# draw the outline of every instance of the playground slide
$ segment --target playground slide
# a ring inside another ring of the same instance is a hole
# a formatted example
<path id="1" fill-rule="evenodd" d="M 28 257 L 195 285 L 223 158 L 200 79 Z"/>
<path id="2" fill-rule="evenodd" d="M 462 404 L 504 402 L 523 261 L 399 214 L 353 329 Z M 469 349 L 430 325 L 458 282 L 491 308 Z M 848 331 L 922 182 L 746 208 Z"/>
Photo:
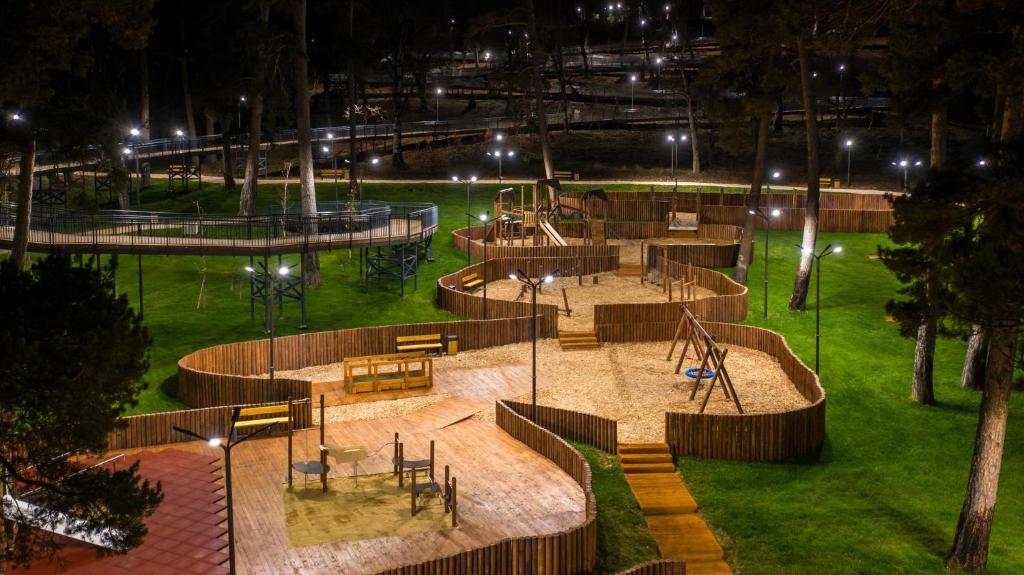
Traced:
<path id="1" fill-rule="evenodd" d="M 85 521 L 73 518 L 62 513 L 53 514 L 53 521 L 43 521 L 37 517 L 44 512 L 39 506 L 24 500 L 16 499 L 7 492 L 0 500 L 3 510 L 2 515 L 8 518 L 30 526 L 93 545 L 112 549 L 110 542 L 118 538 L 119 532 L 112 528 L 104 528 L 96 532 L 82 532 L 88 525 Z M 43 514 L 49 518 L 51 514 Z"/>
<path id="2" fill-rule="evenodd" d="M 540 227 L 548 237 L 554 245 L 567 246 L 568 244 L 552 226 L 549 222 L 544 221 L 539 223 Z"/>

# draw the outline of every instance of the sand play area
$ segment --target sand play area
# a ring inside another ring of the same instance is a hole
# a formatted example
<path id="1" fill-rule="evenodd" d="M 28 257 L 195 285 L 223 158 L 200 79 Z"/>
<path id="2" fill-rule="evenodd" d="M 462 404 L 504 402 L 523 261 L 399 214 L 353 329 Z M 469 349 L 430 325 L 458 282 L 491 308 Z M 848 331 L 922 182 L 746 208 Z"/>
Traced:
<path id="1" fill-rule="evenodd" d="M 604 344 L 593 350 L 562 351 L 556 339 L 538 341 L 538 403 L 609 417 L 619 421 L 619 440 L 624 441 L 664 441 L 664 413 L 668 411 L 697 412 L 706 383 L 702 384 L 695 401 L 688 400 L 693 380 L 673 371 L 675 363 L 665 360 L 670 342 Z M 432 394 L 395 400 L 373 401 L 327 408 L 327 418 L 331 421 L 367 419 L 404 415 L 436 402 L 459 398 L 459 388 L 443 384 L 446 373 L 474 369 L 492 372 L 518 366 L 514 377 L 528 381 L 531 352 L 529 342 L 461 353 L 434 359 L 435 387 Z M 751 349 L 729 345 L 721 345 L 729 350 L 726 365 L 745 413 L 761 413 L 795 409 L 808 404 L 773 357 Z M 282 377 L 309 377 L 315 382 L 336 380 L 342 377 L 341 363 L 278 373 Z M 736 413 L 733 403 L 716 387 L 704 412 L 727 414 Z M 493 406 L 482 403 L 477 417 L 493 419 Z M 698 367 L 700 362 L 691 353 L 683 367 Z M 516 396 L 492 398 L 530 401 L 527 393 Z M 681 344 L 676 350 L 676 359 L 681 351 Z"/>

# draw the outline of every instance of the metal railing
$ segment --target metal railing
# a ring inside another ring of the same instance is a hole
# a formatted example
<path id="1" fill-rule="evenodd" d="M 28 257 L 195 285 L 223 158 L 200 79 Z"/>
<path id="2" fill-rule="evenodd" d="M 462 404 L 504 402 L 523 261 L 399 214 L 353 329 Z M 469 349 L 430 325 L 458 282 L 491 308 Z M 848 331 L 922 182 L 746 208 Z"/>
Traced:
<path id="1" fill-rule="evenodd" d="M 187 253 L 230 254 L 287 253 L 348 247 L 378 247 L 422 241 L 435 233 L 438 223 L 437 206 L 433 204 L 367 202 L 352 204 L 321 204 L 329 210 L 307 216 L 296 213 L 263 214 L 251 217 L 142 211 L 121 211 L 69 212 L 42 208 L 33 210 L 30 226 L 29 244 L 35 248 L 50 247 L 73 251 L 115 253 Z M 12 244 L 16 206 L 6 204 L 0 207 L 0 244 Z"/>

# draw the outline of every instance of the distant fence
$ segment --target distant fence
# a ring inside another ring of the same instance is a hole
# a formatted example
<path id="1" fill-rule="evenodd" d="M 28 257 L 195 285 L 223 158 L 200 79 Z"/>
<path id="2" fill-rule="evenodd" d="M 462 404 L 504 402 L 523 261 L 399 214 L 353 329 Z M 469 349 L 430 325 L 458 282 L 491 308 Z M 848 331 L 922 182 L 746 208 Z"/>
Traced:
<path id="1" fill-rule="evenodd" d="M 836 209 L 822 209 L 819 214 L 819 232 L 830 232 L 887 233 L 894 222 L 893 212 L 888 210 Z M 702 223 L 742 225 L 747 215 L 747 208 L 728 206 L 703 206 L 701 218 Z M 772 230 L 796 231 L 803 230 L 805 214 L 804 208 L 779 208 L 780 216 L 772 217 Z M 755 224 L 758 229 L 763 229 L 764 224 L 758 217 Z"/>
<path id="2" fill-rule="evenodd" d="M 551 461 L 576 481 L 584 492 L 586 512 L 585 519 L 580 525 L 549 535 L 538 535 L 506 539 L 493 544 L 468 550 L 445 557 L 383 571 L 380 575 L 460 574 L 465 575 L 522 574 L 569 575 L 592 573 L 596 563 L 597 541 L 596 504 L 594 499 L 590 466 L 582 455 L 554 433 L 520 415 L 503 401 L 497 401 L 495 408 L 497 425 L 511 436 Z"/>
<path id="3" fill-rule="evenodd" d="M 506 319 L 474 320 L 368 327 L 285 336 L 275 339 L 275 370 L 282 371 L 341 362 L 346 357 L 391 353 L 395 351 L 395 338 L 399 336 L 436 334 L 459 337 L 460 350 L 470 350 L 530 341 L 532 325 L 529 317 Z M 179 360 L 179 399 L 193 407 L 206 407 L 251 403 L 263 403 L 262 399 L 283 400 L 287 395 L 297 400 L 311 396 L 310 381 L 276 378 L 275 387 L 281 387 L 272 391 L 266 374 L 269 370 L 269 345 L 266 339 L 223 344 L 195 351 Z M 543 337 L 551 330 L 538 333 Z"/>
<path id="4" fill-rule="evenodd" d="M 681 302 L 622 304 L 599 304 L 594 306 L 595 327 L 598 340 L 604 342 L 658 341 L 672 338 L 682 314 Z M 687 304 L 692 313 L 702 321 L 737 322 L 745 319 L 748 312 L 748 288 L 719 272 L 693 266 L 692 271 L 698 285 L 715 291 L 716 295 Z M 682 278 L 686 272 L 686 266 L 677 262 L 665 261 L 658 266 L 674 279 Z"/>
<path id="5" fill-rule="evenodd" d="M 441 308 L 458 315 L 475 319 L 483 319 L 485 303 L 481 289 L 473 293 L 465 293 L 462 278 L 475 274 L 481 279 L 492 281 L 506 278 L 517 270 L 522 270 L 531 277 L 540 277 L 557 270 L 561 276 L 590 275 L 618 269 L 618 255 L 605 256 L 506 258 L 495 258 L 469 266 L 439 278 L 437 284 L 437 303 Z M 486 302 L 488 319 L 527 317 L 532 314 L 532 304 L 528 298 L 518 302 L 505 299 L 488 298 Z M 557 337 L 558 306 L 550 304 L 537 304 L 537 313 L 541 318 L 538 328 L 539 337 Z"/>
<path id="6" fill-rule="evenodd" d="M 629 569 L 619 572 L 618 575 L 686 575 L 686 564 L 684 560 L 679 559 L 673 560 L 664 559 L 650 562 L 637 565 Z"/>
<path id="7" fill-rule="evenodd" d="M 777 359 L 794 386 L 810 404 L 790 411 L 750 414 L 728 414 L 666 413 L 666 440 L 674 455 L 688 455 L 707 458 L 756 461 L 773 461 L 802 456 L 812 453 L 822 445 L 825 435 L 825 394 L 816 374 L 797 358 L 781 335 L 767 330 L 751 326 L 726 323 L 702 322 L 702 326 L 721 344 L 730 344 L 761 351 Z"/>
<path id="8" fill-rule="evenodd" d="M 221 406 L 218 407 L 182 410 L 123 417 L 118 420 L 119 427 L 109 434 L 107 441 L 109 450 L 129 449 L 180 442 L 194 441 L 196 439 L 173 430 L 173 426 L 184 428 L 205 437 L 227 437 L 230 432 L 230 420 L 234 408 L 246 406 Z M 311 402 L 303 401 L 292 405 L 293 427 L 298 429 L 307 428 L 312 425 L 312 417 Z"/>
<path id="9" fill-rule="evenodd" d="M 620 247 L 613 245 L 591 245 L 549 246 L 518 245 L 510 246 L 488 240 L 486 248 L 487 259 L 498 258 L 568 257 L 572 258 L 583 257 L 612 257 L 618 260 Z M 481 260 L 485 259 L 483 242 L 484 232 L 483 227 L 473 227 L 469 235 L 464 227 L 451 232 L 453 246 L 460 251 L 465 251 L 470 244 L 472 257 Z M 582 233 L 566 237 L 579 237 Z M 468 241 L 467 236 L 473 238 L 472 242 Z"/>
<path id="10" fill-rule="evenodd" d="M 681 190 L 674 192 L 670 190 L 605 191 L 611 203 L 638 201 L 653 203 L 663 202 L 669 205 L 676 204 L 678 211 L 697 212 L 699 207 L 723 206 L 745 207 L 748 202 L 748 191 L 744 188 L 728 188 L 721 186 L 716 189 L 712 188 L 705 188 L 699 192 Z M 837 192 L 822 190 L 819 204 L 822 210 L 892 210 L 892 204 L 884 194 L 868 194 L 844 192 Z M 762 191 L 758 204 L 763 208 L 805 208 L 807 195 L 804 189 L 779 193 Z M 572 191 L 562 195 L 561 202 L 578 207 L 568 198 L 578 198 L 583 192 Z"/>
<path id="11" fill-rule="evenodd" d="M 567 440 L 589 444 L 610 454 L 616 454 L 618 445 L 617 428 L 617 421 L 591 414 L 547 406 L 538 405 L 536 423 L 546 429 Z M 527 403 L 504 400 L 503 403 L 522 417 L 531 418 L 532 405 Z"/>

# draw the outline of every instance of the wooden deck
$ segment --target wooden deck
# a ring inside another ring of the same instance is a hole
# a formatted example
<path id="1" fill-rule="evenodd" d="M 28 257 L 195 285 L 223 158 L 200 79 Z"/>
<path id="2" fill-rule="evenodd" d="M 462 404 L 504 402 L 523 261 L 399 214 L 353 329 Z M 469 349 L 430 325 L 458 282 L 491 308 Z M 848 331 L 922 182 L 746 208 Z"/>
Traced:
<path id="1" fill-rule="evenodd" d="M 452 397 L 399 418 L 378 419 L 327 424 L 327 442 L 337 446 L 365 446 L 371 455 L 355 465 L 343 462 L 334 466 L 331 476 L 390 472 L 391 442 L 394 432 L 402 433 L 406 457 L 426 458 L 430 439 L 435 440 L 437 465 L 450 465 L 459 487 L 459 528 L 453 531 L 423 533 L 401 537 L 389 537 L 300 548 L 289 547 L 284 517 L 284 479 L 287 472 L 286 437 L 253 439 L 232 451 L 239 572 L 254 574 L 305 573 L 355 574 L 370 573 L 442 556 L 516 536 L 553 533 L 585 522 L 585 498 L 579 486 L 555 465 L 498 429 L 493 423 L 471 417 L 482 409 L 493 410 L 494 399 L 524 392 L 529 386 L 528 367 L 518 366 L 502 369 L 450 369 L 436 374 L 435 391 L 449 393 Z M 296 461 L 316 457 L 317 429 L 295 432 L 294 445 Z M 184 449 L 215 455 L 220 452 L 199 442 L 177 445 Z M 296 487 L 302 489 L 303 476 L 295 475 Z"/>

